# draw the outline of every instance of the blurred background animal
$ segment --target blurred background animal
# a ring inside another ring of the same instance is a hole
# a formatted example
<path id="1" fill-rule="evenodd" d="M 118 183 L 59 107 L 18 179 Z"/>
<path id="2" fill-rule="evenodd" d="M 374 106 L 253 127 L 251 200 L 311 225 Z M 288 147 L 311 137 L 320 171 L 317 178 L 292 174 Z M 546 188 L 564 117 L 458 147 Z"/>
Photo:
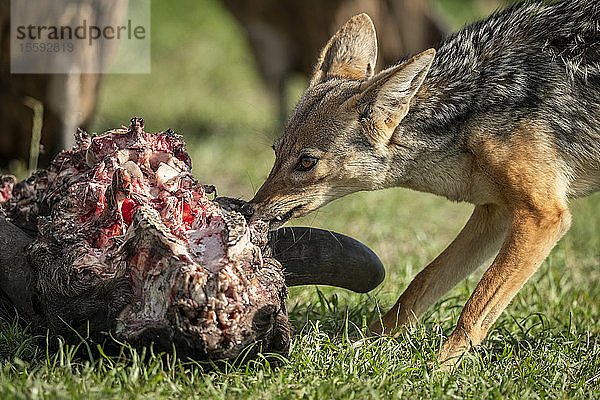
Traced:
<path id="1" fill-rule="evenodd" d="M 0 169 L 8 168 L 12 160 L 13 166 L 9 169 L 23 169 L 23 164 L 29 160 L 33 119 L 33 110 L 27 104 L 26 98 L 31 98 L 42 105 L 43 113 L 41 140 L 41 149 L 38 166 L 46 166 L 60 150 L 71 147 L 74 143 L 74 133 L 77 127 L 86 128 L 89 124 L 94 112 L 102 74 L 81 73 L 81 68 L 74 68 L 69 74 L 11 74 L 10 45 L 10 0 L 0 0 L 0 122 Z M 40 13 L 47 16 L 48 21 L 56 21 L 58 17 L 63 24 L 77 25 L 78 21 L 86 20 L 88 24 L 93 25 L 103 20 L 116 20 L 125 14 L 127 1 L 70 0 L 64 10 L 54 10 L 51 2 L 44 7 L 30 10 L 31 13 Z M 80 66 L 89 66 L 105 62 L 112 50 L 112 46 L 106 46 L 98 52 L 91 47 L 84 49 L 80 56 Z"/>
<path id="2" fill-rule="evenodd" d="M 433 46 L 443 37 L 447 29 L 442 19 L 434 13 L 428 0 L 227 0 L 223 0 L 226 6 L 243 28 L 252 51 L 260 74 L 268 88 L 278 101 L 280 123 L 284 122 L 287 116 L 286 82 L 292 74 L 300 73 L 307 77 L 311 75 L 316 55 L 329 38 L 342 23 L 352 16 L 360 12 L 366 12 L 371 16 L 380 36 L 387 38 L 379 47 L 380 69 L 395 62 L 405 56 Z"/>

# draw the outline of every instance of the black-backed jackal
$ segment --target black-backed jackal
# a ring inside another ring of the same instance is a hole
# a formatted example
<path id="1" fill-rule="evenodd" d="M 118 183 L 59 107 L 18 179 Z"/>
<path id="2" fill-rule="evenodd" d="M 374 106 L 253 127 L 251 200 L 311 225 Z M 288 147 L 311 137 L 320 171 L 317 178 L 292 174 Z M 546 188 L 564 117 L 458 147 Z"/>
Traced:
<path id="1" fill-rule="evenodd" d="M 416 276 L 392 309 L 370 328 L 375 332 L 388 332 L 419 317 L 444 294 L 489 258 L 497 255 L 465 305 L 455 329 L 439 351 L 439 361 L 449 360 L 482 341 L 492 324 L 570 226 L 568 199 L 592 194 L 600 188 L 600 1 L 568 0 L 555 3 L 523 3 L 499 12 L 448 37 L 440 46 L 374 74 L 377 44 L 374 27 L 366 13 L 351 18 L 328 42 L 320 56 L 309 85 L 292 114 L 282 137 L 275 144 L 276 160 L 271 172 L 253 200 L 257 215 L 277 225 L 352 192 L 400 186 L 441 195 L 455 201 L 474 203 L 474 213 L 456 239 Z"/>

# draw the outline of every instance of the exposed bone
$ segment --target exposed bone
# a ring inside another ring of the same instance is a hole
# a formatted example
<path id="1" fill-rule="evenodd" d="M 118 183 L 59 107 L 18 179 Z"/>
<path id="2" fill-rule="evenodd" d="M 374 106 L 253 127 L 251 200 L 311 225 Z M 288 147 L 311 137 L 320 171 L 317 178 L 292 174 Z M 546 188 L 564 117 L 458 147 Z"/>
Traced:
<path id="1" fill-rule="evenodd" d="M 139 166 L 134 162 L 132 160 L 128 160 L 128 161 L 123 162 L 120 166 L 128 171 L 131 177 L 135 179 L 143 179 L 143 174 Z"/>
<path id="2" fill-rule="evenodd" d="M 167 164 L 161 162 L 156 172 L 156 176 L 157 184 L 161 187 L 170 190 L 175 190 L 177 185 L 175 178 L 179 176 L 180 173 L 181 172 Z"/>

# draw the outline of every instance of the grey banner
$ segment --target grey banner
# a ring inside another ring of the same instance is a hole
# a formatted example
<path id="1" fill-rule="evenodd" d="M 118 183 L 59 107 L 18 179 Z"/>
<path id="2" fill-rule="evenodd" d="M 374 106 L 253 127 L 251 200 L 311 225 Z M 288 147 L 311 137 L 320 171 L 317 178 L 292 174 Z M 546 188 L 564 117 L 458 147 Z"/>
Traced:
<path id="1" fill-rule="evenodd" d="M 11 0 L 11 73 L 150 73 L 150 0 Z"/>

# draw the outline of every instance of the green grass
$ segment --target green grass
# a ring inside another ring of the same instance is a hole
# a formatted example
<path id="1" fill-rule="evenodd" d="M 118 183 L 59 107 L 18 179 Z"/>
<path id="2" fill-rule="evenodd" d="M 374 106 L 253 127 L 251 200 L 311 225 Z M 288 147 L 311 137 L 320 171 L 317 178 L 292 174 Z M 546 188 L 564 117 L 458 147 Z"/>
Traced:
<path id="1" fill-rule="evenodd" d="M 397 189 L 357 194 L 337 201 L 293 224 L 323 227 L 351 235 L 369 245 L 381 257 L 388 273 L 383 285 L 368 295 L 354 294 L 340 289 L 305 287 L 291 289 L 288 305 L 295 330 L 290 354 L 275 367 L 266 359 L 216 372 L 200 364 L 123 347 L 121 355 L 109 357 L 98 352 L 93 359 L 74 357 L 74 348 L 65 346 L 53 353 L 10 319 L 0 323 L 0 399 L 120 398 L 124 399 L 205 398 L 213 399 L 350 398 L 600 398 L 600 236 L 598 226 L 600 195 L 573 202 L 573 227 L 497 321 L 483 345 L 468 354 L 459 369 L 453 373 L 437 373 L 428 365 L 442 341 L 451 331 L 463 305 L 476 284 L 481 271 L 460 284 L 429 311 L 419 326 L 402 334 L 398 339 L 368 337 L 365 327 L 378 313 L 390 307 L 415 274 L 444 248 L 467 220 L 471 207 L 424 194 Z M 216 185 L 221 194 L 249 198 L 262 182 L 274 158 L 269 147 L 276 132 L 276 111 L 259 80 L 239 29 L 217 1 L 153 2 L 152 37 L 152 75 L 106 75 L 93 131 L 101 131 L 127 123 L 132 115 L 143 115 L 151 132 L 171 127 L 186 137 L 197 180 Z M 461 5 L 452 22 L 472 18 L 475 13 L 468 3 L 449 0 L 443 2 L 448 9 Z"/>

